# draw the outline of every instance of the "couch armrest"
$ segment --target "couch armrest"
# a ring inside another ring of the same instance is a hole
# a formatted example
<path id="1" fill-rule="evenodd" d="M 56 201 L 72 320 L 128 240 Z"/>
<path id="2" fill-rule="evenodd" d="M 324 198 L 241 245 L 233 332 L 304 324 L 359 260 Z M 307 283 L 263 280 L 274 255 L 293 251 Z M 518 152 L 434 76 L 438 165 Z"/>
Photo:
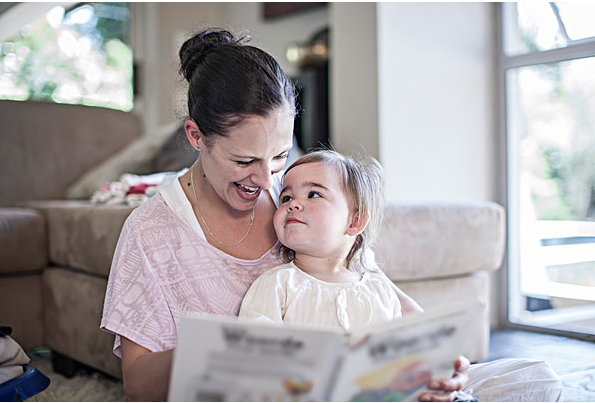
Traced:
<path id="1" fill-rule="evenodd" d="M 27 274 L 24 272 L 39 272 L 48 263 L 47 237 L 46 222 L 43 216 L 33 209 L 19 208 L 0 208 L 0 275 L 16 275 Z"/>
<path id="2" fill-rule="evenodd" d="M 21 204 L 39 211 L 46 218 L 49 244 L 49 260 L 54 265 L 62 265 L 107 278 L 109 273 L 113 256 L 122 227 L 127 218 L 134 208 L 127 205 L 118 204 L 114 205 L 104 204 L 97 205 L 86 201 L 62 200 L 40 200 L 36 201 L 22 202 Z"/>
<path id="3" fill-rule="evenodd" d="M 464 274 L 482 270 L 497 270 L 502 263 L 505 241 L 505 214 L 502 206 L 491 202 L 467 203 L 387 204 L 385 214 L 378 241 L 374 248 L 380 266 L 391 280 L 399 281 L 416 280 L 424 278 L 438 278 Z"/>

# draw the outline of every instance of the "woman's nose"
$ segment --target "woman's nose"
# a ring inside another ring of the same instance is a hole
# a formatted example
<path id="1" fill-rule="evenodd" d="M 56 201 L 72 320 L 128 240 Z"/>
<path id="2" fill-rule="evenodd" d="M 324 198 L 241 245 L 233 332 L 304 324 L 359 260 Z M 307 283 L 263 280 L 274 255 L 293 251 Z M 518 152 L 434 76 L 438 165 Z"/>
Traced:
<path id="1" fill-rule="evenodd" d="M 272 177 L 273 173 L 271 170 L 270 164 L 265 163 L 258 167 L 258 171 L 255 174 L 255 181 L 254 179 L 255 184 L 264 189 L 267 190 L 273 185 Z"/>

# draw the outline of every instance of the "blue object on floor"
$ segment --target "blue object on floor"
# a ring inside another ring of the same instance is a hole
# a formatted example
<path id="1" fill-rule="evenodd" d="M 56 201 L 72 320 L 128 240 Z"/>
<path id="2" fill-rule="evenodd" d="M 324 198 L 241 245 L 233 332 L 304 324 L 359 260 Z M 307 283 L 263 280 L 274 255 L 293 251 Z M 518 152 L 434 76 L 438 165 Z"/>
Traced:
<path id="1" fill-rule="evenodd" d="M 50 379 L 34 367 L 27 364 L 23 365 L 24 373 L 17 377 L 0 384 L 0 402 L 12 402 L 23 401 L 46 389 L 50 383 Z"/>

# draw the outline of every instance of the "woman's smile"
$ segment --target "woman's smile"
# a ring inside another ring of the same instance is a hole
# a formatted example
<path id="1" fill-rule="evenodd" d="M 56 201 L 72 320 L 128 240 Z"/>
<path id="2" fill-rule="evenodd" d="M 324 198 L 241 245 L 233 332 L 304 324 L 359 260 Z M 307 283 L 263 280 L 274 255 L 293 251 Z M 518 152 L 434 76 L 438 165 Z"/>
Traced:
<path id="1" fill-rule="evenodd" d="M 259 189 L 260 191 L 260 187 L 257 186 L 253 187 L 249 186 L 236 182 L 235 181 L 236 186 L 237 186 L 243 191 L 249 194 L 255 194 Z"/>
<path id="2" fill-rule="evenodd" d="M 236 182 L 233 183 L 238 191 L 238 195 L 243 199 L 248 201 L 257 200 L 262 190 L 262 188 L 258 187 L 252 187 Z"/>

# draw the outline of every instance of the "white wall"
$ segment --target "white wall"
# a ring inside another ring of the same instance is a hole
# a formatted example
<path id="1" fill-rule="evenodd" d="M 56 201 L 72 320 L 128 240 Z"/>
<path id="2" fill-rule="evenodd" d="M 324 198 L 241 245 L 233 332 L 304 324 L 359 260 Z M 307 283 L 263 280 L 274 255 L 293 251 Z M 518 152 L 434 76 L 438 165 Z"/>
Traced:
<path id="1" fill-rule="evenodd" d="M 377 40 L 376 3 L 331 3 L 330 8 L 331 43 L 330 88 L 329 100 L 330 104 L 330 134 L 332 145 L 340 152 L 347 153 L 366 151 L 369 155 L 379 158 L 378 115 L 378 89 L 380 81 L 377 72 Z"/>
<path id="2" fill-rule="evenodd" d="M 380 159 L 387 172 L 387 199 L 392 200 L 495 200 L 497 189 L 495 166 L 497 153 L 495 123 L 493 7 L 490 3 L 378 3 L 377 8 L 378 29 L 379 133 Z"/>
<path id="3" fill-rule="evenodd" d="M 145 42 L 149 47 L 153 46 L 154 61 L 157 65 L 152 68 L 153 85 L 157 99 L 153 109 L 157 115 L 153 120 L 157 124 L 163 124 L 183 118 L 185 114 L 185 95 L 186 87 L 182 77 L 178 74 L 179 64 L 178 51 L 182 42 L 190 36 L 192 32 L 209 27 L 225 27 L 238 34 L 247 33 L 252 37 L 250 43 L 269 52 L 289 75 L 295 72 L 294 67 L 286 60 L 285 53 L 287 47 L 290 43 L 307 41 L 314 32 L 328 24 L 328 7 L 317 8 L 266 21 L 262 16 L 262 3 L 258 2 L 232 3 L 196 2 L 188 3 L 153 3 L 156 17 L 154 23 L 149 22 L 149 26 L 145 30 L 152 40 Z M 151 3 L 145 3 L 143 7 L 151 9 Z M 151 56 L 151 51 L 145 53 Z M 149 104 L 146 110 L 151 110 Z"/>
<path id="4" fill-rule="evenodd" d="M 190 2 L 186 3 L 154 3 L 158 10 L 155 30 L 159 37 L 156 42 L 159 46 L 159 70 L 155 71 L 156 85 L 158 89 L 158 123 L 163 124 L 178 120 L 187 114 L 184 107 L 186 96 L 186 84 L 182 76 L 178 72 L 180 66 L 178 53 L 180 46 L 190 33 L 202 27 L 218 25 L 222 19 L 222 7 L 219 3 L 197 2 Z M 150 7 L 152 3 L 146 3 L 144 7 Z"/>
<path id="5" fill-rule="evenodd" d="M 387 174 L 387 199 L 394 201 L 455 201 L 482 200 L 499 201 L 498 162 L 501 143 L 497 140 L 495 90 L 495 6 L 488 3 L 378 3 L 377 10 L 379 100 L 378 104 L 380 160 Z M 507 296 L 500 277 L 504 275 L 502 270 L 491 274 L 491 322 L 494 327 L 500 324 L 502 306 L 501 299 Z"/>
<path id="6" fill-rule="evenodd" d="M 247 29 L 252 39 L 250 43 L 263 49 L 272 55 L 278 62 L 284 71 L 290 76 L 296 73 L 296 68 L 287 61 L 285 54 L 288 45 L 297 42 L 306 42 L 312 34 L 329 24 L 329 12 L 328 7 L 315 8 L 297 13 L 264 21 L 262 9 L 263 3 L 255 2 L 243 2 L 239 3 L 223 3 L 223 23 L 228 24 L 236 30 Z"/>

